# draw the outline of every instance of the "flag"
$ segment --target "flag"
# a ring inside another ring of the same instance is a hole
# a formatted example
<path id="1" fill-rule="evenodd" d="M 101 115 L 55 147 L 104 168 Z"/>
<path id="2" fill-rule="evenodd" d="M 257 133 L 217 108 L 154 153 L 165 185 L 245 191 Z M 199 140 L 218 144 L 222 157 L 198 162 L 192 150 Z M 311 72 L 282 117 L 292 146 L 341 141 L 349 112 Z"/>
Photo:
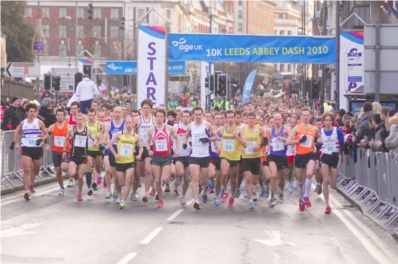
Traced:
<path id="1" fill-rule="evenodd" d="M 245 104 L 247 103 L 251 95 L 251 93 L 254 81 L 256 75 L 257 69 L 256 69 L 251 72 L 250 73 L 247 77 L 245 82 L 243 90 L 243 94 L 242 103 Z"/>

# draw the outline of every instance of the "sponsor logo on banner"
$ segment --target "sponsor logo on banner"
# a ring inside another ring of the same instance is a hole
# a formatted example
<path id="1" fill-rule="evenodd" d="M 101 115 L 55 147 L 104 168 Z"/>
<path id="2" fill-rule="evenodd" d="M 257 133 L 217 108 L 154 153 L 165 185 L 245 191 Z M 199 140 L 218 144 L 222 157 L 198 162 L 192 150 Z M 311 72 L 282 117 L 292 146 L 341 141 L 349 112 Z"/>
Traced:
<path id="1" fill-rule="evenodd" d="M 139 29 L 138 56 L 138 87 L 138 101 L 139 103 L 145 99 L 148 98 L 152 100 L 155 107 L 161 104 L 165 104 L 166 72 L 166 52 L 165 31 L 165 27 L 155 26 L 140 26 Z"/>

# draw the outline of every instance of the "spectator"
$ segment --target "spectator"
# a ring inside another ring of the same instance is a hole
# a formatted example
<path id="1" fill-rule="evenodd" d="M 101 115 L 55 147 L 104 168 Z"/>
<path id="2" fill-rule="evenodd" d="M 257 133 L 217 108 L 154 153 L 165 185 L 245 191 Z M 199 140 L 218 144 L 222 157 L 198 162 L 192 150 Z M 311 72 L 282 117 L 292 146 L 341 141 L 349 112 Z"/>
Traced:
<path id="1" fill-rule="evenodd" d="M 5 113 L 4 118 L 4 120 L 2 124 L 3 126 L 3 130 L 15 130 L 22 121 L 26 118 L 26 114 L 25 110 L 21 107 L 21 101 L 22 100 L 17 97 L 13 97 L 10 106 Z"/>
<path id="2" fill-rule="evenodd" d="M 375 114 L 372 118 L 372 122 L 371 126 L 375 131 L 375 137 L 374 141 L 370 143 L 370 147 L 373 151 L 388 152 L 387 148 L 385 146 L 385 139 L 387 138 L 388 134 L 388 133 L 384 124 L 381 119 L 381 117 L 379 114 Z"/>
<path id="3" fill-rule="evenodd" d="M 2 106 L 7 108 L 10 107 L 11 103 L 10 105 L 10 98 L 8 97 L 7 96 L 3 105 L 3 101 L 2 104 Z"/>
<path id="4" fill-rule="evenodd" d="M 344 122 L 343 118 L 346 113 L 347 112 L 343 109 L 340 109 L 337 115 L 336 114 L 336 119 L 334 125 L 336 127 L 342 127 L 344 126 Z"/>
<path id="5" fill-rule="evenodd" d="M 75 101 L 81 102 L 80 103 L 80 112 L 84 114 L 86 114 L 86 109 L 90 108 L 92 100 L 100 94 L 94 82 L 90 80 L 89 75 L 85 74 L 82 81 L 77 85 L 76 91 L 72 98 L 70 99 L 68 103 L 68 107 L 70 107 L 71 103 Z"/>
<path id="6" fill-rule="evenodd" d="M 363 111 L 358 117 L 357 125 L 357 129 L 356 134 L 357 132 L 356 140 L 356 144 L 358 144 L 363 139 L 368 138 L 372 138 L 372 136 L 373 132 L 369 126 L 369 120 L 374 114 L 372 106 L 372 103 L 369 102 L 365 102 L 363 106 Z"/>
<path id="7" fill-rule="evenodd" d="M 49 98 L 44 98 L 42 101 L 41 108 L 40 106 L 38 117 L 44 123 L 46 127 L 47 128 L 53 124 L 57 121 L 55 117 L 54 112 L 53 110 L 49 109 L 51 105 L 51 99 Z"/>
<path id="8" fill-rule="evenodd" d="M 27 99 L 23 99 L 21 102 L 21 106 L 26 112 L 26 106 L 31 102 Z"/>
<path id="9" fill-rule="evenodd" d="M 372 105 L 373 112 L 376 114 L 381 114 L 382 107 L 381 107 L 380 103 L 376 102 L 373 102 Z"/>
<path id="10" fill-rule="evenodd" d="M 396 157 L 398 153 L 398 116 L 394 116 L 389 119 L 390 133 L 390 135 L 386 138 L 385 143 L 385 145 L 388 150 L 390 150 L 390 153 Z"/>

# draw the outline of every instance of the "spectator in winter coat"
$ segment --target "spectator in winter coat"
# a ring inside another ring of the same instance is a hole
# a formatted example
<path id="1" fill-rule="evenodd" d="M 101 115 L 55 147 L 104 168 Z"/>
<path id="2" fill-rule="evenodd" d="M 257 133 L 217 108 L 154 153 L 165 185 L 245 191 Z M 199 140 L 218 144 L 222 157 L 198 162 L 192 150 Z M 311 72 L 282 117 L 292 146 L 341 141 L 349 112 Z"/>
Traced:
<path id="1" fill-rule="evenodd" d="M 4 119 L 2 125 L 3 130 L 15 130 L 21 122 L 22 120 L 26 119 L 26 114 L 25 110 L 21 107 L 21 101 L 22 100 L 17 97 L 13 97 L 11 101 L 11 105 L 10 106 L 6 111 L 4 115 Z"/>

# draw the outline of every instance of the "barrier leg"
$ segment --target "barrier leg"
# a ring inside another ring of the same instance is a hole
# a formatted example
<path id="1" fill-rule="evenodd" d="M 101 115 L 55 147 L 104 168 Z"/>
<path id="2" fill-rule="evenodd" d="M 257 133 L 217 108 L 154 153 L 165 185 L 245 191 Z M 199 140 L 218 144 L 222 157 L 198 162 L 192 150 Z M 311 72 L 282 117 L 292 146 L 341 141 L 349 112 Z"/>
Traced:
<path id="1" fill-rule="evenodd" d="M 345 190 L 346 188 L 348 190 L 352 185 L 356 183 L 355 179 L 354 181 L 352 178 L 349 183 L 345 186 Z"/>
<path id="2" fill-rule="evenodd" d="M 388 211 L 392 209 L 392 206 L 388 204 L 386 204 L 384 209 L 379 212 L 379 213 L 376 217 L 379 219 L 381 219 Z"/>
<path id="3" fill-rule="evenodd" d="M 352 196 L 353 193 L 359 188 L 359 184 L 355 182 L 354 186 L 353 184 L 352 187 L 348 190 L 349 194 L 348 192 L 349 197 Z"/>
<path id="4" fill-rule="evenodd" d="M 379 206 L 381 202 L 380 203 L 380 199 L 377 199 L 377 200 L 372 206 L 369 210 L 368 213 L 371 214 L 373 213 L 375 209 Z"/>
<path id="5" fill-rule="evenodd" d="M 359 200 L 369 191 L 367 187 L 364 187 L 363 189 L 358 195 L 356 199 Z"/>
<path id="6" fill-rule="evenodd" d="M 343 177 L 340 173 L 337 181 L 336 186 L 337 187 L 338 187 L 346 180 L 345 177 Z"/>
<path id="7" fill-rule="evenodd" d="M 390 218 L 386 223 L 388 227 L 389 226 L 398 218 L 398 209 Z M 397 229 L 394 231 L 397 232 L 398 230 L 398 226 Z"/>
<path id="8" fill-rule="evenodd" d="M 373 197 L 374 193 L 374 191 L 369 189 L 370 192 L 363 201 L 362 203 L 365 204 Z"/>

